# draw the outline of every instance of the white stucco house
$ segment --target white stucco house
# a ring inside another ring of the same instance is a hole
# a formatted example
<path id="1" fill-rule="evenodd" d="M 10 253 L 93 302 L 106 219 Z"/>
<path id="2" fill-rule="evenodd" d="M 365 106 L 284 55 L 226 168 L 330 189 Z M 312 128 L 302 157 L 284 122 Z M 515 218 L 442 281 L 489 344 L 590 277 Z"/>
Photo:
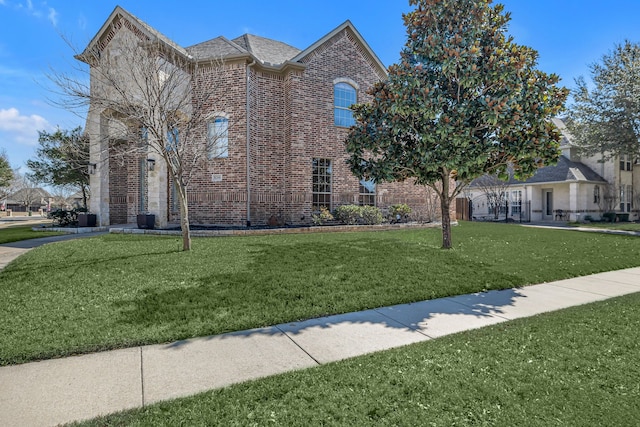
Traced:
<path id="1" fill-rule="evenodd" d="M 604 212 L 616 212 L 619 219 L 638 220 L 640 203 L 640 166 L 627 155 L 603 162 L 602 157 L 581 157 L 577 148 L 571 141 L 571 137 L 561 119 L 552 119 L 563 135 L 560 146 L 562 154 L 556 165 L 540 168 L 535 175 L 525 181 L 512 180 L 489 189 L 477 180 L 471 183 L 465 194 L 472 204 L 472 215 L 474 219 L 483 220 L 512 218 L 517 221 L 579 221 L 591 218 L 595 220 L 601 219 Z M 490 191 L 498 192 L 498 197 L 487 196 Z"/>

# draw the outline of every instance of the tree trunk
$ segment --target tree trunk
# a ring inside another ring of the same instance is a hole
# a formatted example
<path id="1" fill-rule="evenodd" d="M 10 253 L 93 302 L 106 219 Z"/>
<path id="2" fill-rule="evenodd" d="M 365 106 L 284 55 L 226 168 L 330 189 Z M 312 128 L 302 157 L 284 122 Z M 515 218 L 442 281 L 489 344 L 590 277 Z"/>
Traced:
<path id="1" fill-rule="evenodd" d="M 442 239 L 442 249 L 451 249 L 452 245 L 451 232 L 451 226 L 450 209 L 451 199 L 449 189 L 449 175 L 448 171 L 444 171 L 442 181 L 442 191 L 440 195 Z"/>
<path id="2" fill-rule="evenodd" d="M 180 222 L 182 234 L 183 242 L 183 251 L 189 251 L 191 248 L 191 239 L 189 222 L 188 209 L 188 205 L 187 192 L 185 187 L 180 183 L 176 182 L 178 191 L 178 194 L 180 198 Z"/>
<path id="3" fill-rule="evenodd" d="M 87 203 L 87 188 L 85 185 L 81 185 L 82 194 L 83 206 L 86 210 L 88 208 Z"/>

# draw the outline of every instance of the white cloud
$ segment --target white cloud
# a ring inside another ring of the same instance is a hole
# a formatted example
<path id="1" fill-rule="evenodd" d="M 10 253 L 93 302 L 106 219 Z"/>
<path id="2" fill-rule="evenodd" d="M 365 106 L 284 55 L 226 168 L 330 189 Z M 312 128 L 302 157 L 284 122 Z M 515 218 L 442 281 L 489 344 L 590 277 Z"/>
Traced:
<path id="1" fill-rule="evenodd" d="M 0 109 L 0 131 L 8 133 L 16 141 L 21 144 L 30 145 L 36 145 L 38 142 L 38 131 L 52 129 L 51 124 L 44 118 L 36 114 L 30 115 L 21 115 L 19 111 L 15 108 L 10 108 L 6 109 Z"/>
<path id="2" fill-rule="evenodd" d="M 57 25 L 58 20 L 57 19 L 58 15 L 57 11 L 53 8 L 50 7 L 49 10 L 48 16 L 47 16 L 49 21 L 51 22 L 54 27 L 58 26 Z"/>

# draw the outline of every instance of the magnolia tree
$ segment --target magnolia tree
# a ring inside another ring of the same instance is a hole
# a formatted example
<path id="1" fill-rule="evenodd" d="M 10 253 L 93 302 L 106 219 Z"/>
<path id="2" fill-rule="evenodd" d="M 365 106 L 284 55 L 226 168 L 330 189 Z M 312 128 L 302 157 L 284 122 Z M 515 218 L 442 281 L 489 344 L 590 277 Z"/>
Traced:
<path id="1" fill-rule="evenodd" d="M 370 91 L 371 103 L 352 106 L 356 122 L 346 141 L 350 167 L 356 175 L 380 182 L 413 179 L 416 184 L 430 186 L 439 196 L 442 221 L 442 248 L 451 248 L 450 209 L 451 203 L 469 181 L 486 173 L 506 178 L 508 166 L 518 179 L 533 174 L 538 167 L 556 161 L 559 155 L 559 133 L 549 120 L 562 109 L 568 90 L 556 86 L 559 78 L 536 69 L 537 53 L 528 47 L 515 44 L 506 34 L 509 17 L 501 5 L 491 6 L 491 0 L 409 0 L 416 10 L 403 15 L 408 37 L 399 63 L 390 66 L 387 80 L 376 84 Z"/>
<path id="2" fill-rule="evenodd" d="M 216 128 L 207 129 L 207 113 L 214 105 L 224 112 L 224 105 L 220 105 L 220 101 L 210 99 L 216 80 L 216 76 L 220 76 L 223 65 L 220 61 L 197 62 L 181 48 L 170 44 L 165 40 L 120 28 L 107 46 L 93 45 L 76 57 L 89 65 L 90 83 L 71 75 L 57 75 L 53 77 L 56 84 L 64 91 L 67 108 L 89 107 L 90 115 L 103 117 L 112 122 L 109 135 L 103 135 L 118 144 L 102 144 L 109 153 L 97 153 L 96 157 L 111 161 L 124 160 L 133 156 L 143 158 L 150 154 L 156 154 L 162 158 L 167 170 L 168 177 L 175 187 L 180 209 L 180 223 L 183 239 L 183 250 L 190 250 L 191 242 L 189 212 L 187 195 L 190 184 L 199 163 L 207 157 L 212 158 L 222 155 L 220 142 L 226 138 L 227 129 L 218 132 Z M 204 69 L 208 77 L 204 79 Z"/>
<path id="3" fill-rule="evenodd" d="M 640 159 L 640 45 L 627 41 L 623 44 L 615 46 L 613 51 L 603 56 L 601 62 L 590 65 L 590 70 L 593 84 L 589 84 L 582 76 L 576 80 L 577 87 L 572 93 L 574 101 L 569 110 L 567 125 L 573 137 L 572 141 L 582 148 L 583 152 L 588 155 L 603 155 L 606 160 L 621 155 L 629 155 L 636 159 Z"/>

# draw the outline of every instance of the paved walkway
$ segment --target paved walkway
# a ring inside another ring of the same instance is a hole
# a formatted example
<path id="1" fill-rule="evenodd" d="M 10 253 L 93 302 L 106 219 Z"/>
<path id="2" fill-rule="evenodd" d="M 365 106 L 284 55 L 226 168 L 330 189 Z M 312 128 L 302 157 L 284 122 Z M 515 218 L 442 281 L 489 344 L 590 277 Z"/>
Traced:
<path id="1" fill-rule="evenodd" d="M 187 340 L 165 344 L 145 346 L 10 366 L 0 367 L 0 426 L 50 426 L 151 404 L 159 401 L 188 395 L 252 379 L 315 366 L 364 354 L 437 338 L 449 334 L 640 291 L 640 268 L 633 268 L 520 288 L 458 296 L 376 309 L 233 333 Z M 4 260 L 15 258 L 25 251 L 45 243 L 95 235 L 90 233 L 82 235 L 58 236 L 0 245 L 0 269 Z"/>

